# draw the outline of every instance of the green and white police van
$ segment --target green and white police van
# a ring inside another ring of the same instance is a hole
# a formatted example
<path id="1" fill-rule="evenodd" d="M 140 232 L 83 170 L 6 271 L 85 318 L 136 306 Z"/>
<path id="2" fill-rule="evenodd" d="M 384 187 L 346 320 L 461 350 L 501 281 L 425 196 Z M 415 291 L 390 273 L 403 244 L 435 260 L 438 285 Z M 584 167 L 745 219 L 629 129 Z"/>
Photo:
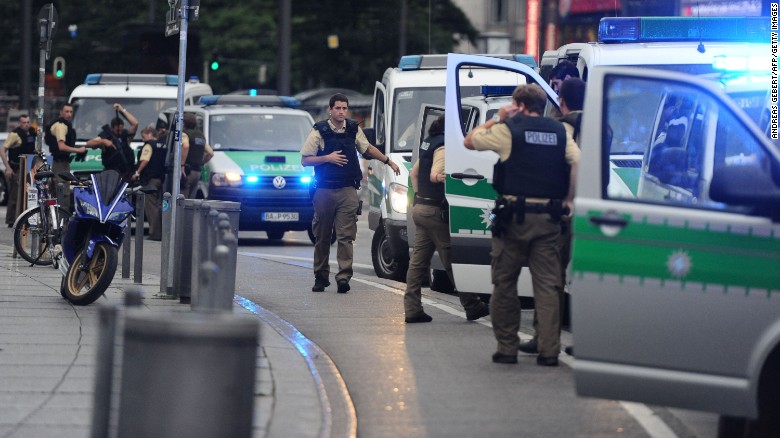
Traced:
<path id="1" fill-rule="evenodd" d="M 111 105 L 118 102 L 139 120 L 138 131 L 130 146 L 134 149 L 142 145 L 140 132 L 143 127 L 156 124 L 159 112 L 167 108 L 176 106 L 178 93 L 178 79 L 177 75 L 151 74 L 139 74 L 98 73 L 87 75 L 83 84 L 76 87 L 69 97 L 69 103 L 75 107 L 72 123 L 77 135 L 76 145 L 80 147 L 100 133 L 102 126 L 108 124 L 116 115 Z M 97 149 L 89 149 L 84 161 L 72 161 L 71 168 L 74 173 L 102 171 L 101 151 Z M 184 84 L 184 105 L 197 104 L 199 97 L 213 94 L 211 87 L 193 78 Z M 129 122 L 125 121 L 126 128 Z"/>
<path id="2" fill-rule="evenodd" d="M 409 257 L 409 241 L 407 233 L 408 182 L 412 153 L 419 145 L 420 127 L 419 123 L 420 111 L 423 104 L 444 105 L 446 78 L 446 55 L 411 55 L 402 57 L 397 67 L 388 68 L 384 73 L 381 81 L 375 85 L 371 115 L 371 126 L 367 133 L 372 143 L 399 166 L 401 174 L 396 176 L 390 168 L 375 160 L 368 162 L 368 178 L 369 228 L 373 231 L 372 246 L 372 261 L 377 276 L 401 281 L 405 280 Z M 525 80 L 523 76 L 508 72 L 476 67 L 462 73 L 460 95 L 464 97 L 480 95 L 480 86 L 487 84 L 520 85 Z M 535 65 L 534 59 L 526 55 L 490 55 L 497 58 L 513 59 Z"/>
<path id="3" fill-rule="evenodd" d="M 222 95 L 201 97 L 201 105 L 184 107 L 184 112 L 193 114 L 214 151 L 214 157 L 203 167 L 197 193 L 197 198 L 240 202 L 239 231 L 265 231 L 270 240 L 280 240 L 287 231 L 308 231 L 312 242 L 311 224 L 314 212 L 309 193 L 313 172 L 300 164 L 300 150 L 315 123 L 309 113 L 296 109 L 297 100 L 281 96 Z M 175 110 L 168 110 L 169 116 Z"/>
<path id="4" fill-rule="evenodd" d="M 764 20 L 764 33 L 747 40 L 748 30 L 729 35 L 735 23 L 726 24 L 722 32 L 697 31 L 696 35 L 709 35 L 694 44 L 641 42 L 644 21 L 637 21 L 635 50 L 648 49 L 647 63 L 652 63 L 655 44 L 666 45 L 666 63 L 660 68 L 614 66 L 607 63 L 589 66 L 580 145 L 581 151 L 573 225 L 574 235 L 571 273 L 572 321 L 576 346 L 574 373 L 578 395 L 623 400 L 713 412 L 720 415 L 719 436 L 780 436 L 780 178 L 780 154 L 776 143 L 777 121 L 776 85 L 764 80 L 769 103 L 758 103 L 761 125 L 727 92 L 737 87 L 675 70 L 715 69 L 718 65 L 742 66 L 746 82 L 759 72 L 772 73 L 769 20 Z M 676 102 L 675 123 L 668 123 L 663 111 L 668 101 Z M 686 59 L 685 66 L 669 69 L 669 62 Z M 710 39 L 726 37 L 739 40 L 728 43 Z M 456 117 L 446 125 L 459 123 Z"/>

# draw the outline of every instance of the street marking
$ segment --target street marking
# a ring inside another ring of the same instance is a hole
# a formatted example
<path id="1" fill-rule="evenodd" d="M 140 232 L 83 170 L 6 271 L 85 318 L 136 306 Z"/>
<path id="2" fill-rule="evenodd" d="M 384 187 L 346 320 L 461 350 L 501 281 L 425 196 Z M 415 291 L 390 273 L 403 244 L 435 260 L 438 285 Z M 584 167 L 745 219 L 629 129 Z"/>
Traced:
<path id="1" fill-rule="evenodd" d="M 619 401 L 619 403 L 628 414 L 633 417 L 648 434 L 655 438 L 677 438 L 677 436 L 667 424 L 661 419 L 646 405 L 632 402 Z M 404 289 L 391 286 L 365 278 L 353 276 L 352 280 L 401 296 L 405 293 Z M 466 319 L 465 312 L 457 310 L 449 305 L 423 296 L 422 303 L 436 308 L 454 316 Z M 283 259 L 312 262 L 312 258 L 261 253 L 238 252 L 242 255 L 257 258 Z M 573 370 L 574 358 L 562 351 L 559 356 L 559 360 Z M 473 322 L 492 329 L 492 322 L 481 319 Z M 521 342 L 531 340 L 533 336 L 518 332 Z M 373 265 L 352 264 L 357 267 L 373 269 Z M 331 265 L 337 265 L 337 262 L 330 262 Z"/>

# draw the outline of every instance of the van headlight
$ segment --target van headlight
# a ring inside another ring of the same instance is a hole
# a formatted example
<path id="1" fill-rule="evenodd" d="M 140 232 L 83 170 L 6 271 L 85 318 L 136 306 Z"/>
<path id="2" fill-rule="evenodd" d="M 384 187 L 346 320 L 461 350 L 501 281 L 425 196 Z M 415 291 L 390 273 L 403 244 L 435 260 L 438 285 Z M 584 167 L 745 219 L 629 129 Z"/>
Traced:
<path id="1" fill-rule="evenodd" d="M 218 187 L 230 186 L 234 187 L 238 187 L 242 185 L 242 175 L 238 173 L 234 172 L 218 173 L 214 172 L 216 173 L 212 173 L 211 180 L 211 185 Z"/>
<path id="2" fill-rule="evenodd" d="M 390 201 L 391 208 L 395 211 L 399 213 L 405 214 L 407 211 L 408 202 L 407 195 L 408 188 L 405 186 L 398 183 L 390 183 L 388 193 Z"/>

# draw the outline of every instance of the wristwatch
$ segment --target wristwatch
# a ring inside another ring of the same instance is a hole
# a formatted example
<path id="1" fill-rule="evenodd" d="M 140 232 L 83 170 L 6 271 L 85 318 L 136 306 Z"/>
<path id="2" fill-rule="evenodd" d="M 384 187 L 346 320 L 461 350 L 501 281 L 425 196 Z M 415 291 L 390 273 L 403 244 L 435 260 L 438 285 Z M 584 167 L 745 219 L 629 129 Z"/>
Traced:
<path id="1" fill-rule="evenodd" d="M 386 156 L 386 158 L 384 162 L 385 165 L 389 164 L 390 160 L 390 157 L 388 156 Z"/>
<path id="2" fill-rule="evenodd" d="M 499 123 L 501 122 L 500 115 L 498 112 L 493 115 L 492 120 L 495 123 Z"/>

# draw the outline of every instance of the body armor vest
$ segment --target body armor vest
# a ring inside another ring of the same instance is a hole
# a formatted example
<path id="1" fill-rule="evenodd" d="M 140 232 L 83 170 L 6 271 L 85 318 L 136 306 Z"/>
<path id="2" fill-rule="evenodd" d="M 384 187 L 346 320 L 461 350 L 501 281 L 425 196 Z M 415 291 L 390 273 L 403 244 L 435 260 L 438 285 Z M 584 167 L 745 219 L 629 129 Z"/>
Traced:
<path id="1" fill-rule="evenodd" d="M 35 153 L 36 133 L 35 129 L 30 128 L 26 131 L 19 127 L 13 131 L 21 138 L 21 145 L 17 147 L 8 150 L 8 159 L 11 164 L 15 166 L 19 163 L 19 156 L 22 155 L 31 154 Z"/>
<path id="2" fill-rule="evenodd" d="M 67 132 L 65 140 L 65 144 L 71 147 L 75 147 L 76 137 L 76 133 L 71 124 L 71 123 L 63 118 L 60 118 L 46 128 L 44 135 L 44 140 L 48 147 L 55 161 L 68 160 L 70 155 L 68 152 L 60 152 L 57 140 L 51 132 L 51 127 L 57 123 L 63 123 L 67 128 Z"/>
<path id="3" fill-rule="evenodd" d="M 140 174 L 140 178 L 143 184 L 153 178 L 163 178 L 165 173 L 165 164 L 167 152 L 167 144 L 163 141 L 153 141 L 145 143 L 144 147 L 148 144 L 152 149 L 152 154 L 148 164 L 147 165 Z M 137 160 L 140 164 L 140 159 L 143 149 L 143 147 L 138 150 Z"/>
<path id="4" fill-rule="evenodd" d="M 430 179 L 434 153 L 436 150 L 444 145 L 444 135 L 440 134 L 426 138 L 420 147 L 419 158 L 419 168 L 418 189 L 417 194 L 422 197 L 439 201 L 443 201 L 445 198 L 444 184 L 440 184 L 432 183 Z"/>
<path id="5" fill-rule="evenodd" d="M 518 115 L 506 120 L 506 125 L 510 130 L 512 138 L 512 149 L 509 157 L 505 162 L 498 161 L 494 168 L 493 186 L 500 195 L 557 199 L 563 199 L 568 192 L 570 171 L 565 158 L 566 134 L 563 125 L 559 122 L 549 118 Z"/>
<path id="6" fill-rule="evenodd" d="M 192 170 L 199 171 L 202 165 L 205 152 L 206 140 L 205 136 L 202 131 L 195 129 L 190 130 L 185 130 L 184 133 L 189 137 L 189 150 L 185 164 L 189 165 Z"/>
<path id="7" fill-rule="evenodd" d="M 356 142 L 356 136 L 359 128 L 355 120 L 345 120 L 346 126 L 345 132 L 341 133 L 337 133 L 332 130 L 327 120 L 317 122 L 314 126 L 320 134 L 324 142 L 325 147 L 317 152 L 317 156 L 322 156 L 327 155 L 335 151 L 340 151 L 349 161 L 343 166 L 339 166 L 329 163 L 322 164 L 315 167 L 315 176 L 317 181 L 325 183 L 342 183 L 346 186 L 356 184 L 362 179 L 362 172 L 358 160 Z"/>

